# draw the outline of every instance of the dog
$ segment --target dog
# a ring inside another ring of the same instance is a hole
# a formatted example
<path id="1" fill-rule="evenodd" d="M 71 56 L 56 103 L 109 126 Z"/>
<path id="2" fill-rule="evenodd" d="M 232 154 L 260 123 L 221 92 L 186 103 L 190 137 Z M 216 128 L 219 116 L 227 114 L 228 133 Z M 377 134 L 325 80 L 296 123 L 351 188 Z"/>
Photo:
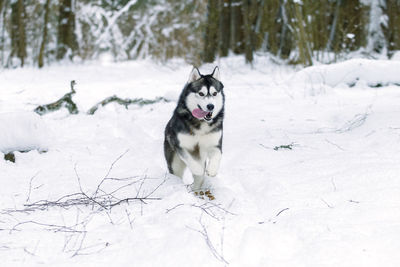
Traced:
<path id="1" fill-rule="evenodd" d="M 224 87 L 220 80 L 219 68 L 215 67 L 212 73 L 207 75 L 202 75 L 198 69 L 193 67 L 188 80 L 181 93 L 176 107 L 171 118 L 167 124 L 165 130 L 164 153 L 169 172 L 174 175 L 182 178 L 186 167 L 191 171 L 194 181 L 191 187 L 194 192 L 201 190 L 206 175 L 210 177 L 215 177 L 218 171 L 222 154 L 223 125 L 224 113 L 225 97 L 223 89 Z"/>

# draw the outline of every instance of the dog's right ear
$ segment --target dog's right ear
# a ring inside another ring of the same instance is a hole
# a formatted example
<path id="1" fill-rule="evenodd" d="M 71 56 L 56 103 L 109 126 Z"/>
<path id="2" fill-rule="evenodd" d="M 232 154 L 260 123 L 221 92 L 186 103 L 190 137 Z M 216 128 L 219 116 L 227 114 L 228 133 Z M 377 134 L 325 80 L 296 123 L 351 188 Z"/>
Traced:
<path id="1" fill-rule="evenodd" d="M 189 78 L 188 83 L 194 82 L 195 81 L 201 78 L 201 75 L 199 71 L 196 67 L 194 67 L 191 72 Z"/>

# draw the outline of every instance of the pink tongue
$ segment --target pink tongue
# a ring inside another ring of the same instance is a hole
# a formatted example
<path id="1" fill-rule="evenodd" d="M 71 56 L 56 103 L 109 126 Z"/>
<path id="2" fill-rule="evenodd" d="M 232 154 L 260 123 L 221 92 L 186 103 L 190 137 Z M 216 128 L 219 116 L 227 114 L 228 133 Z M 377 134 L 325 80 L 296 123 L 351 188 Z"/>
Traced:
<path id="1" fill-rule="evenodd" d="M 195 109 L 192 111 L 192 115 L 197 118 L 202 118 L 206 116 L 209 113 L 200 109 Z"/>

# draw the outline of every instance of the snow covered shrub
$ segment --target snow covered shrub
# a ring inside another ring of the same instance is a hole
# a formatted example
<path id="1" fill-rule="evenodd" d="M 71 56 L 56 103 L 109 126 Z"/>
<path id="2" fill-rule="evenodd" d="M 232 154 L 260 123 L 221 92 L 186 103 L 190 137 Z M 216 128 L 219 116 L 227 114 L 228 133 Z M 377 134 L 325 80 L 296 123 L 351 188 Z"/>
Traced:
<path id="1" fill-rule="evenodd" d="M 99 3 L 102 1 L 85 1 L 77 3 L 77 29 L 80 48 L 80 55 L 83 59 L 94 58 L 103 53 L 109 53 L 117 60 L 151 58 L 163 61 L 175 57 L 182 57 L 191 62 L 199 61 L 197 57 L 202 47 L 201 24 L 204 23 L 205 1 L 185 0 L 174 1 L 170 0 L 152 1 L 122 1 L 127 3 L 114 6 L 110 4 L 109 6 Z"/>

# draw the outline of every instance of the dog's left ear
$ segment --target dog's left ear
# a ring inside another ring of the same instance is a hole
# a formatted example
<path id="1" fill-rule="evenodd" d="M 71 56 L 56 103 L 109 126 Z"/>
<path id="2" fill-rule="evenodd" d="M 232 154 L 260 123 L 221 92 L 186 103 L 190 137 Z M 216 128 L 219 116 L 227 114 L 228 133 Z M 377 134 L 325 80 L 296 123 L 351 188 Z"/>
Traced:
<path id="1" fill-rule="evenodd" d="M 216 66 L 213 71 L 211 75 L 213 78 L 219 81 L 220 79 L 220 75 L 219 68 L 220 67 Z"/>
<path id="2" fill-rule="evenodd" d="M 201 78 L 201 75 L 199 71 L 196 67 L 193 67 L 193 68 L 190 74 L 188 82 L 189 83 L 193 82 Z"/>

